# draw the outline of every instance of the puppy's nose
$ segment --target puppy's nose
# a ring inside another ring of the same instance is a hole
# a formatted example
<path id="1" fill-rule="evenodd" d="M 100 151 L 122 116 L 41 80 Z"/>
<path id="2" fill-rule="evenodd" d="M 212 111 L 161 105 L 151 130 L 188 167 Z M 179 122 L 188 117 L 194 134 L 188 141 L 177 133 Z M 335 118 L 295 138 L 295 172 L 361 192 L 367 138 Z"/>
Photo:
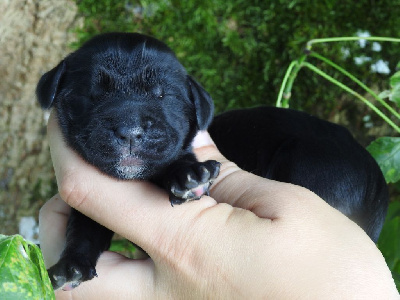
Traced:
<path id="1" fill-rule="evenodd" d="M 114 132 L 118 142 L 119 143 L 124 146 L 131 146 L 136 145 L 142 141 L 143 136 L 144 132 L 142 128 L 140 127 L 134 127 L 120 126 L 114 130 Z"/>

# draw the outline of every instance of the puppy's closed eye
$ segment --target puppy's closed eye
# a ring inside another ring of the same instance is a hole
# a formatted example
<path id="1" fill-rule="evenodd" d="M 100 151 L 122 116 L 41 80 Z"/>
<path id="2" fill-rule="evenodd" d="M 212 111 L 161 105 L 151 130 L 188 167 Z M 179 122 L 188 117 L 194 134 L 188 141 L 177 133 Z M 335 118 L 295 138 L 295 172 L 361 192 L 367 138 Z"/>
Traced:
<path id="1" fill-rule="evenodd" d="M 152 88 L 152 93 L 153 93 L 155 97 L 159 98 L 163 98 L 164 96 L 164 90 L 161 85 L 158 84 L 156 85 Z"/>

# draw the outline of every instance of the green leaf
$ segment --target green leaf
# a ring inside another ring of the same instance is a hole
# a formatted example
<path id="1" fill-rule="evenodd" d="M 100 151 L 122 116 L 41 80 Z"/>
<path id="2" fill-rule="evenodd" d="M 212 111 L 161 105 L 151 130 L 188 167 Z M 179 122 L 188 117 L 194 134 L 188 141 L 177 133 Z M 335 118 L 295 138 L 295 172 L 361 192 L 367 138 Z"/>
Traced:
<path id="1" fill-rule="evenodd" d="M 390 98 L 392 96 L 392 92 L 390 90 L 387 90 L 383 91 L 378 95 L 381 99 Z"/>
<path id="2" fill-rule="evenodd" d="M 391 76 L 390 81 L 390 86 L 393 88 L 397 87 L 395 86 L 400 86 L 400 71 L 397 72 L 393 75 Z"/>
<path id="3" fill-rule="evenodd" d="M 19 235 L 8 236 L 0 235 L 0 299 L 5 300 L 32 299 L 55 299 L 55 297 L 44 263 L 40 249 L 34 244 L 25 240 Z"/>
<path id="4" fill-rule="evenodd" d="M 400 137 L 381 137 L 370 144 L 367 149 L 376 160 L 380 167 L 385 177 L 386 182 L 394 183 L 400 180 Z"/>
<path id="5" fill-rule="evenodd" d="M 398 107 L 400 107 L 400 83 L 399 85 L 395 86 L 392 91 L 391 98 L 392 101 L 395 102 Z"/>
<path id="6" fill-rule="evenodd" d="M 388 211 L 386 217 L 386 222 L 387 222 L 395 218 L 396 217 L 400 217 L 400 201 L 395 201 L 390 203 Z M 399 237 L 400 239 L 400 234 Z M 400 253 L 399 254 L 400 256 Z"/>
<path id="7" fill-rule="evenodd" d="M 390 99 L 397 104 L 398 107 L 400 107 L 400 70 L 390 77 L 390 85 L 392 90 L 391 93 Z"/>
<path id="8" fill-rule="evenodd" d="M 136 249 L 134 245 L 130 241 L 126 240 L 113 240 L 111 243 L 110 249 L 108 250 L 115 252 L 117 252 L 127 257 L 132 258 L 134 257 L 134 253 L 136 252 Z"/>

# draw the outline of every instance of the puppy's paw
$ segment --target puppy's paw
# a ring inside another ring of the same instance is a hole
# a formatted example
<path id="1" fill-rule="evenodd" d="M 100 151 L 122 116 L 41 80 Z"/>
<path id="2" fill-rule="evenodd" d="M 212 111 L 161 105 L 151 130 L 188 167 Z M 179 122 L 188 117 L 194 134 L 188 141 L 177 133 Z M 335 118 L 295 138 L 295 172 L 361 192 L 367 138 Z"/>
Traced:
<path id="1" fill-rule="evenodd" d="M 170 181 L 170 199 L 171 205 L 180 204 L 188 201 L 200 199 L 203 195 L 208 195 L 210 186 L 218 175 L 220 170 L 220 163 L 213 160 L 209 160 L 204 162 L 194 162 L 189 164 L 183 165 L 175 171 L 174 177 Z"/>
<path id="2" fill-rule="evenodd" d="M 62 289 L 66 291 L 71 290 L 79 285 L 83 282 L 91 279 L 98 276 L 97 275 L 95 268 L 86 257 L 73 257 L 65 256 L 58 261 L 55 265 L 48 269 L 48 273 L 54 290 L 58 289 Z"/>

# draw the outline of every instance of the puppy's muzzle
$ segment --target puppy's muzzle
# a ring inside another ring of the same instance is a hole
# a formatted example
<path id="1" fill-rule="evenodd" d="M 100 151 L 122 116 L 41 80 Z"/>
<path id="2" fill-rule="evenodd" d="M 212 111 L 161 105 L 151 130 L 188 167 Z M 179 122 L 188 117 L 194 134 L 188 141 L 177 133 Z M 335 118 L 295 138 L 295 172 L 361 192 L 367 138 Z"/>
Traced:
<path id="1" fill-rule="evenodd" d="M 134 127 L 122 126 L 118 126 L 114 131 L 115 138 L 118 144 L 123 147 L 128 147 L 132 149 L 134 147 L 138 147 L 142 143 L 145 136 L 145 132 L 143 128 L 139 126 Z"/>

